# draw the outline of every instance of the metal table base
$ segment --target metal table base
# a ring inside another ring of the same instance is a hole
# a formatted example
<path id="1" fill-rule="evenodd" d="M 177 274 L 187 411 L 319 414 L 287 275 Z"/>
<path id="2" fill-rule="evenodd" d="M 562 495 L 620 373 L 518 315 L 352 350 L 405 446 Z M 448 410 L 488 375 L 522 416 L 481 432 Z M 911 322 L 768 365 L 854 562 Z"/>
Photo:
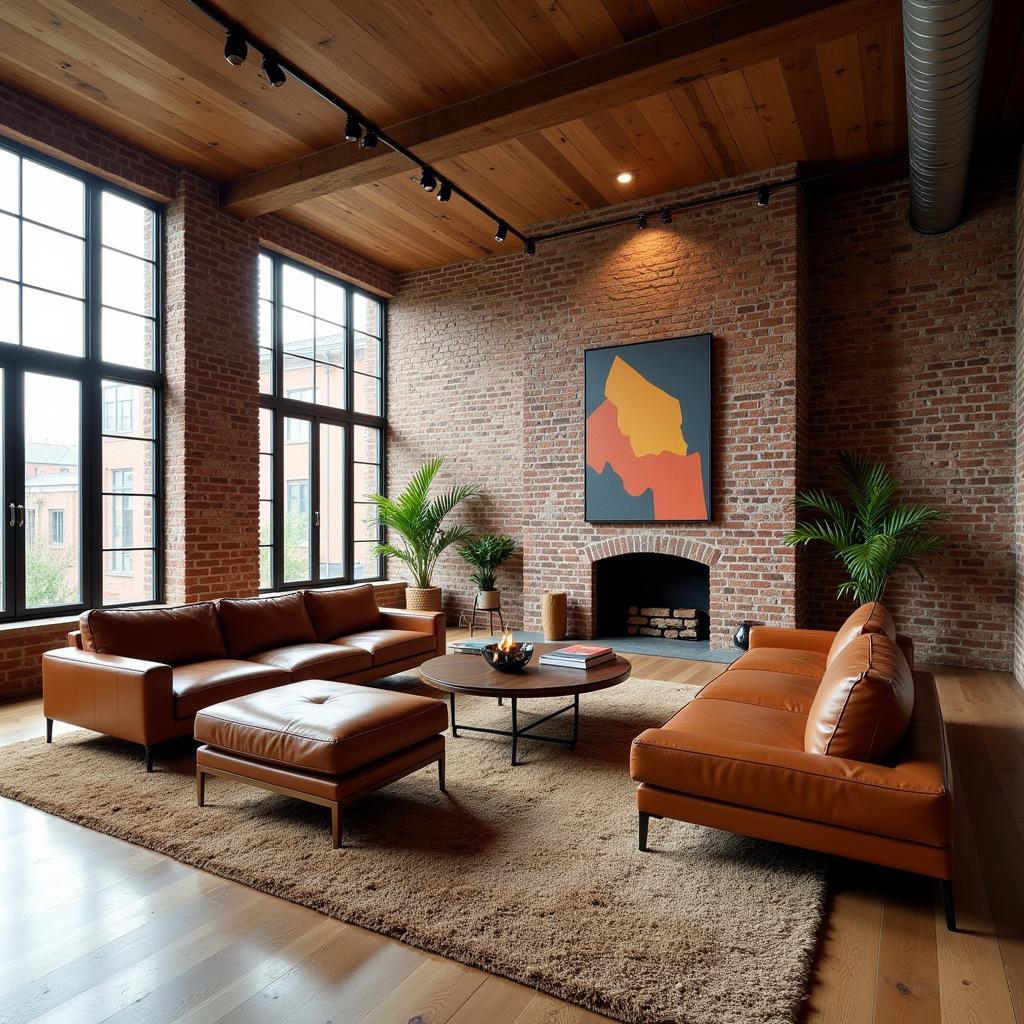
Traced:
<path id="1" fill-rule="evenodd" d="M 511 696 L 512 731 L 483 727 L 458 725 L 456 718 L 456 694 L 453 690 L 450 694 L 450 703 L 451 731 L 453 738 L 458 738 L 460 730 L 512 737 L 511 765 L 516 766 L 520 763 L 517 758 L 519 739 L 524 738 L 566 745 L 573 751 L 576 746 L 578 737 L 579 715 L 579 693 L 574 696 L 573 702 L 534 721 L 522 728 L 519 727 L 518 698 Z M 569 711 L 573 711 L 573 730 L 571 739 L 533 733 L 535 728 Z M 500 704 L 503 698 L 498 698 Z"/>

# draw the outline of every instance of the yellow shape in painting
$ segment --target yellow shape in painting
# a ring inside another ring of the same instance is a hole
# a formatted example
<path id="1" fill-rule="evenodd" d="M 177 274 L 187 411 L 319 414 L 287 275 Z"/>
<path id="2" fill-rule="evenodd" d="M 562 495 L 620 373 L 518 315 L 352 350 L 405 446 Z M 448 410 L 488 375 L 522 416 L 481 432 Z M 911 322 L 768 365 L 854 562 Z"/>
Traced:
<path id="1" fill-rule="evenodd" d="M 670 452 L 685 456 L 688 450 L 682 431 L 682 411 L 679 401 L 651 383 L 640 373 L 616 355 L 606 380 L 605 397 L 617 408 L 617 423 L 622 434 L 628 438 L 634 454 L 638 457 Z"/>

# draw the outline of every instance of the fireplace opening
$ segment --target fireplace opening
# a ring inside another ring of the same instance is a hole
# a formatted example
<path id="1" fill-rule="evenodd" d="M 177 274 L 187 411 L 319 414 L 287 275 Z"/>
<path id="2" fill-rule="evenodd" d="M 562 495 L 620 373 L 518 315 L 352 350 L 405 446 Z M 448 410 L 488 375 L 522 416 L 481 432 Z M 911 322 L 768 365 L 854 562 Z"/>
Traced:
<path id="1" fill-rule="evenodd" d="M 681 640 L 707 641 L 709 637 L 710 571 L 708 565 L 688 559 L 658 553 L 632 553 L 605 558 L 594 563 L 594 583 L 596 594 L 596 631 L 598 637 L 642 636 Z"/>

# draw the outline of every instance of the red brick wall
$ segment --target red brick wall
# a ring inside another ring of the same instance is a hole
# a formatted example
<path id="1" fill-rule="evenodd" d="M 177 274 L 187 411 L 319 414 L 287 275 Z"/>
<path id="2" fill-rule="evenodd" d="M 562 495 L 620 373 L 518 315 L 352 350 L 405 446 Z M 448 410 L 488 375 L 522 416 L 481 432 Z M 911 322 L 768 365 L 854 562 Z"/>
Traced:
<path id="1" fill-rule="evenodd" d="M 1016 513 L 1014 557 L 1015 563 L 1015 617 L 1013 669 L 1018 681 L 1024 687 L 1024 148 L 1022 148 L 1018 169 L 1015 211 L 1016 331 L 1015 344 L 1016 368 L 1015 392 L 1016 424 L 1015 509 Z"/>
<path id="2" fill-rule="evenodd" d="M 537 629 L 542 593 L 555 588 L 570 591 L 570 628 L 585 636 L 592 626 L 591 564 L 583 549 L 590 543 L 622 534 L 621 528 L 583 523 L 583 349 L 712 331 L 714 337 L 712 523 L 629 528 L 629 534 L 702 541 L 721 555 L 711 571 L 712 632 L 717 646 L 725 646 L 739 619 L 751 617 L 783 625 L 795 623 L 796 555 L 779 541 L 792 519 L 789 503 L 794 495 L 798 407 L 798 199 L 792 191 L 775 196 L 766 211 L 747 200 L 679 215 L 668 228 L 655 221 L 643 233 L 630 226 L 539 246 L 533 259 L 519 253 L 406 276 L 391 307 L 389 485 L 394 491 L 430 453 L 449 456 L 448 479 L 479 482 L 487 493 L 468 517 L 476 529 L 508 531 L 522 544 L 523 556 L 499 580 L 512 619 Z M 464 611 L 473 599 L 466 569 L 454 555 L 443 561 L 436 580 L 447 589 L 449 615 Z"/>
<path id="3" fill-rule="evenodd" d="M 914 637 L 922 660 L 1007 669 L 1011 661 L 1014 579 L 1012 550 L 1014 494 L 1013 179 L 1011 167 L 998 167 L 973 176 L 967 222 L 942 237 L 925 237 L 909 229 L 907 187 L 903 182 L 818 202 L 811 226 L 811 341 L 812 357 L 811 466 L 815 486 L 835 484 L 832 462 L 837 449 L 849 447 L 884 460 L 903 480 L 907 499 L 941 505 L 953 518 L 940 529 L 949 542 L 943 552 L 926 560 L 923 581 L 907 570 L 893 582 L 887 596 L 901 629 Z M 835 626 L 850 608 L 834 601 L 837 571 L 819 557 L 812 562 L 810 618 L 815 625 Z"/>

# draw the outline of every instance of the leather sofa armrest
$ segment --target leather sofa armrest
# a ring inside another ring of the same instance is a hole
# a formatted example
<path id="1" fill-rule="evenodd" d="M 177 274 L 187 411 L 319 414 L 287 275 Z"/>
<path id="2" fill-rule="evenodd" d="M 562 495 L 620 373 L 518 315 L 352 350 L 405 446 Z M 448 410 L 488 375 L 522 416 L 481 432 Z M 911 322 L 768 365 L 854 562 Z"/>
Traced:
<path id="1" fill-rule="evenodd" d="M 693 732 L 649 728 L 632 742 L 629 773 L 635 781 L 696 797 L 928 843 L 942 846 L 952 841 L 952 801 L 943 763 L 923 758 L 908 759 L 895 766 L 865 762 Z"/>
<path id="2" fill-rule="evenodd" d="M 444 612 L 418 612 L 405 609 L 380 609 L 381 623 L 384 628 L 401 629 L 432 635 L 436 637 L 436 649 L 439 655 L 444 655 L 446 648 L 446 625 Z"/>
<path id="3" fill-rule="evenodd" d="M 770 647 L 814 652 L 827 654 L 836 636 L 835 631 L 771 627 L 758 625 L 751 629 L 749 644 L 749 649 Z"/>
<path id="4" fill-rule="evenodd" d="M 42 658 L 43 708 L 45 716 L 141 744 L 154 744 L 179 733 L 175 719 L 171 666 L 165 664 L 80 650 L 69 647 L 45 653 Z"/>

